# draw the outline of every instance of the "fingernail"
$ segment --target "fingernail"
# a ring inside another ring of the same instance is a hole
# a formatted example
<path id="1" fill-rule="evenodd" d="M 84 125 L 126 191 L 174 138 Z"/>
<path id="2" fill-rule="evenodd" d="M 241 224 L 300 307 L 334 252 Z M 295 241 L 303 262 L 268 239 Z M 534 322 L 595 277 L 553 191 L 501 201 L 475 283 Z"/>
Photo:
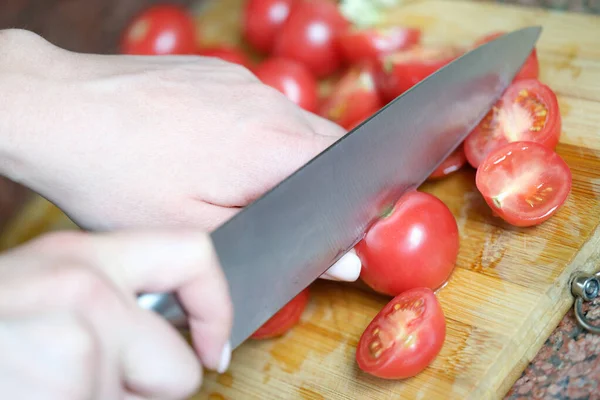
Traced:
<path id="1" fill-rule="evenodd" d="M 361 270 L 361 263 L 360 259 L 355 252 L 351 251 L 346 254 L 339 260 L 328 270 L 326 274 L 327 278 L 334 280 L 343 281 L 355 281 L 359 278 Z"/>
<path id="2" fill-rule="evenodd" d="M 222 352 L 221 351 L 220 361 L 217 370 L 217 372 L 221 374 L 225 372 L 228 368 L 230 363 L 231 357 L 231 345 L 229 341 L 229 339 L 224 346 Z"/>

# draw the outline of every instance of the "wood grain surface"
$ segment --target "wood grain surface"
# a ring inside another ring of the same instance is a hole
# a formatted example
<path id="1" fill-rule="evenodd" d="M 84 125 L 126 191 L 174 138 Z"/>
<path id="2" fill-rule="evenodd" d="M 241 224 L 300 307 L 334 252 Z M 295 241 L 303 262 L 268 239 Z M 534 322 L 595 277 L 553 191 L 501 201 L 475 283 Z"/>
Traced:
<path id="1" fill-rule="evenodd" d="M 568 281 L 576 271 L 595 271 L 600 257 L 598 226 L 600 219 L 600 18 L 484 3 L 424 0 L 409 2 L 388 15 L 387 24 L 405 24 L 423 28 L 426 42 L 470 43 L 480 35 L 496 30 L 510 30 L 536 24 L 544 28 L 538 47 L 542 80 L 558 93 L 563 121 L 562 138 L 557 150 L 569 165 L 573 175 L 573 189 L 565 205 L 549 222 L 535 228 L 513 228 L 495 219 L 474 186 L 474 170 L 466 169 L 442 181 L 425 185 L 421 188 L 440 197 L 457 217 L 461 236 L 461 246 L 456 269 L 448 284 L 438 294 L 448 321 L 448 335 L 441 353 L 431 366 L 417 377 L 403 381 L 386 381 L 368 376 L 358 369 L 354 360 L 355 348 L 364 328 L 389 299 L 353 285 L 319 281 L 311 286 L 312 299 L 300 325 L 282 338 L 268 341 L 248 341 L 234 351 L 231 367 L 224 375 L 206 372 L 202 390 L 192 399 L 476 399 L 501 398 L 509 389 L 572 304 Z M 76 227 L 59 211 L 41 198 L 34 198 L 20 215 L 13 220 L 0 240 L 0 250 L 17 245 L 43 232 Z M 198 20 L 210 34 L 207 41 L 239 42 L 236 24 L 241 0 L 222 0 L 211 5 Z M 229 14 L 226 22 L 218 18 L 221 8 Z"/>

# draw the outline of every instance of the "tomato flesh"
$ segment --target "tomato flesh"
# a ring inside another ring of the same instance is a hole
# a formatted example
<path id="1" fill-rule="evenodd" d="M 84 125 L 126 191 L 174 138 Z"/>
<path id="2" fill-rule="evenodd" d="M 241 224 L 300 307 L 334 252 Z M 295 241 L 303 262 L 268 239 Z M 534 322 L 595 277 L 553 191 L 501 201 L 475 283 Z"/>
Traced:
<path id="1" fill-rule="evenodd" d="M 442 178 L 461 169 L 467 162 L 466 157 L 464 151 L 464 147 L 462 143 L 451 155 L 447 157 L 445 161 L 429 176 L 428 180 L 434 180 Z"/>
<path id="2" fill-rule="evenodd" d="M 296 296 L 275 314 L 250 336 L 253 339 L 259 340 L 272 338 L 280 336 L 292 329 L 300 320 L 303 313 L 309 302 L 310 296 L 309 288 L 306 288 Z"/>
<path id="3" fill-rule="evenodd" d="M 362 263 L 361 279 L 374 290 L 383 294 L 394 296 L 416 287 L 427 287 L 434 290 L 440 287 L 447 281 L 455 266 L 459 248 L 458 226 L 452 213 L 442 201 L 429 193 L 414 191 L 406 194 L 400 198 L 388 215 L 383 217 L 370 227 L 363 238 L 354 248 Z"/>
<path id="4" fill-rule="evenodd" d="M 252 63 L 248 56 L 240 49 L 232 47 L 226 46 L 217 46 L 201 49 L 199 52 L 200 55 L 208 57 L 213 57 L 221 59 L 228 62 L 238 64 L 250 69 L 252 68 Z"/>
<path id="5" fill-rule="evenodd" d="M 319 114 L 324 117 L 335 122 L 348 130 L 352 128 L 369 117 L 380 109 L 384 105 L 375 86 L 373 74 L 373 67 L 371 63 L 364 63 L 364 64 L 352 66 L 334 87 L 332 93 L 320 107 Z"/>
<path id="6" fill-rule="evenodd" d="M 389 54 L 378 59 L 377 67 L 376 82 L 379 90 L 383 96 L 385 101 L 391 101 L 462 54 L 462 50 L 456 47 L 447 46 L 427 47 L 417 45 L 408 49 Z"/>
<path id="7" fill-rule="evenodd" d="M 555 148 L 560 138 L 562 122 L 556 95 L 549 87 L 534 79 L 514 81 L 507 89 L 503 95 L 475 129 L 469 134 L 464 143 L 465 152 L 468 162 L 476 169 L 492 150 L 494 150 L 510 142 L 523 141 L 533 141 L 541 144 L 551 149 Z"/>
<path id="8" fill-rule="evenodd" d="M 267 54 L 271 52 L 277 35 L 287 20 L 292 6 L 295 0 L 248 0 L 244 9 L 243 26 L 243 35 L 246 40 L 254 49 L 263 54 Z"/>
<path id="9" fill-rule="evenodd" d="M 339 45 L 345 60 L 352 64 L 375 59 L 380 56 L 386 55 L 392 52 L 408 48 L 419 43 L 421 39 L 421 32 L 419 29 L 397 26 L 385 28 L 375 28 L 359 29 L 352 27 L 339 34 L 338 41 Z"/>
<path id="10" fill-rule="evenodd" d="M 357 363 L 360 369 L 376 377 L 387 379 L 403 379 L 415 376 L 430 365 L 442 349 L 446 334 L 446 324 L 443 311 L 434 293 L 429 288 L 414 288 L 395 297 L 377 314 L 364 331 L 357 346 L 356 357 Z"/>
<path id="11" fill-rule="evenodd" d="M 163 4 L 150 7 L 135 17 L 124 30 L 121 40 L 121 50 L 122 54 L 145 55 L 152 55 L 191 54 L 195 53 L 197 44 L 197 35 L 195 23 L 191 15 L 184 8 L 174 5 Z"/>
<path id="12" fill-rule="evenodd" d="M 476 186 L 494 213 L 512 225 L 523 227 L 541 224 L 557 212 L 564 203 L 570 192 L 572 183 L 572 177 L 569 167 L 559 155 L 547 147 L 535 142 L 512 142 L 493 151 L 483 162 L 476 173 Z"/>
<path id="13" fill-rule="evenodd" d="M 342 63 L 342 56 L 337 44 L 336 38 L 340 32 L 347 28 L 349 24 L 341 14 L 334 2 L 327 1 L 305 0 L 294 5 L 286 22 L 277 36 L 272 55 L 293 59 L 306 65 L 317 78 L 323 78 L 339 69 Z"/>
<path id="14" fill-rule="evenodd" d="M 515 76 L 514 80 L 527 79 L 537 79 L 539 76 L 539 63 L 535 47 L 526 60 L 523 66 Z M 486 35 L 475 42 L 475 46 L 478 46 L 493 40 L 505 34 L 505 32 L 495 32 Z"/>
<path id="15" fill-rule="evenodd" d="M 316 112 L 318 105 L 318 83 L 316 79 L 304 65 L 293 60 L 277 57 L 273 57 L 259 64 L 254 70 L 255 75 L 264 83 L 278 90 L 284 94 L 292 101 L 304 109 L 311 112 Z"/>

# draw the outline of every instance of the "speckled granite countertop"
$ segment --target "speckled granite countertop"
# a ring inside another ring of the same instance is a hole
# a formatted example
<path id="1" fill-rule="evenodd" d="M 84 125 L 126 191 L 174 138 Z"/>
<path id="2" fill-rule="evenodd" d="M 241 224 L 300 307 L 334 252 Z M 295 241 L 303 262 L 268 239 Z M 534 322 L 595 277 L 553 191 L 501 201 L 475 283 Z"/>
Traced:
<path id="1" fill-rule="evenodd" d="M 128 19 L 141 8 L 159 1 L 155 0 L 5 0 L 0 3 L 0 29 L 11 27 L 21 27 L 36 31 L 57 45 L 76 51 L 107 53 L 116 52 L 115 44 L 122 28 Z M 537 399 L 600 399 L 600 360 L 597 356 L 600 351 L 600 336 L 586 332 L 577 325 L 572 309 L 570 310 L 507 395 L 506 399 L 514 400 Z M 27 196 L 27 190 L 5 179 L 0 176 L 0 230 L 8 217 L 15 212 Z M 600 13 L 600 0 L 508 0 L 505 2 L 568 10 L 577 12 Z M 600 300 L 593 304 L 587 318 L 600 321 Z M 193 0 L 169 0 L 174 3 L 189 4 Z M 584 311 L 591 306 L 585 305 Z"/>

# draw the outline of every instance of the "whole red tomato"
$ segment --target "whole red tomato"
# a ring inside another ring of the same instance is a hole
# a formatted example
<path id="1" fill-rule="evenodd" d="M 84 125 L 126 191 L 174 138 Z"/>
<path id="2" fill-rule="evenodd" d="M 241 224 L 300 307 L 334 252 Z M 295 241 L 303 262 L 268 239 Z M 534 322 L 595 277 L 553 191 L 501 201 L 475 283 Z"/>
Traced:
<path id="1" fill-rule="evenodd" d="M 402 196 L 388 215 L 383 217 L 372 226 L 355 248 L 362 262 L 361 279 L 375 291 L 393 296 L 417 287 L 425 287 L 435 290 L 444 284 L 448 279 L 455 266 L 459 248 L 459 237 L 457 223 L 452 213 L 442 201 L 428 193 L 413 191 Z"/>
<path id="2" fill-rule="evenodd" d="M 271 52 L 276 36 L 283 25 L 287 20 L 292 4 L 296 0 L 248 0 L 244 11 L 243 24 L 243 34 L 248 43 L 252 45 L 255 49 L 264 54 Z"/>
<path id="3" fill-rule="evenodd" d="M 135 17 L 125 29 L 121 39 L 121 52 L 125 54 L 148 55 L 193 54 L 196 50 L 197 33 L 195 23 L 192 17 L 185 9 L 175 5 L 159 4 L 147 9 Z"/>
<path id="4" fill-rule="evenodd" d="M 304 65 L 293 60 L 275 57 L 266 60 L 254 68 L 254 74 L 265 84 L 275 88 L 284 94 L 291 100 L 307 111 L 315 112 L 318 104 L 318 84 L 316 79 Z"/>
<path id="5" fill-rule="evenodd" d="M 348 27 L 349 23 L 338 10 L 337 5 L 329 1 L 305 0 L 294 5 L 286 22 L 277 37 L 274 47 L 274 54 L 281 57 L 290 58 L 305 64 L 317 78 L 322 78 L 336 71 L 341 66 L 343 57 L 337 43 L 337 35 Z"/>

